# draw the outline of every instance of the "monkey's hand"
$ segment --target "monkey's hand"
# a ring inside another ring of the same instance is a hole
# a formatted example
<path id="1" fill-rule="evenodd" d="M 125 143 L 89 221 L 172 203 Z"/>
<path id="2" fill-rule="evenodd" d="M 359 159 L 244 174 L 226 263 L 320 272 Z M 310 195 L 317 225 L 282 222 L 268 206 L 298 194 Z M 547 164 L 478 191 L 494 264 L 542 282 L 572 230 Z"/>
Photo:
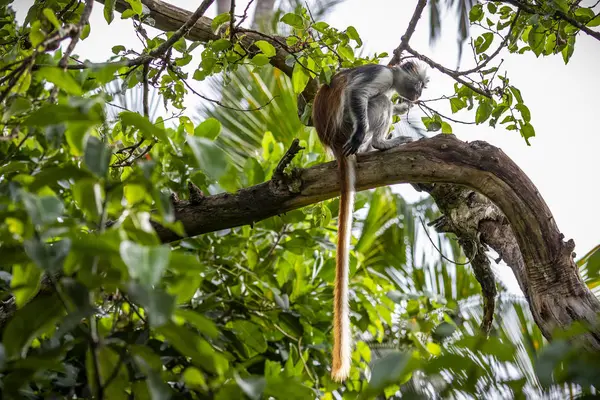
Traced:
<path id="1" fill-rule="evenodd" d="M 361 144 L 362 144 L 361 141 L 356 140 L 356 136 L 353 136 L 344 144 L 343 149 L 343 154 L 346 158 L 347 157 L 351 155 L 356 154 Z"/>
<path id="2" fill-rule="evenodd" d="M 413 107 L 413 103 L 409 101 L 404 101 L 400 103 L 395 105 L 394 106 L 393 111 L 395 115 L 401 115 L 407 113 L 409 109 Z"/>

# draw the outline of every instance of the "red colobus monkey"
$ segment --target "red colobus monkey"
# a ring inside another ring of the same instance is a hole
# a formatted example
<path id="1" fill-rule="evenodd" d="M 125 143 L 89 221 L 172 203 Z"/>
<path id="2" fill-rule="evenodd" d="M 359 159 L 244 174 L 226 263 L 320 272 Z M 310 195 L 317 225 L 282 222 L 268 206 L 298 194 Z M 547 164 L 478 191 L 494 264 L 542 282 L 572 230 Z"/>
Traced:
<path id="1" fill-rule="evenodd" d="M 338 162 L 341 182 L 334 296 L 334 345 L 331 377 L 336 381 L 343 381 L 349 376 L 352 349 L 348 300 L 349 250 L 353 207 L 354 203 L 356 153 L 366 151 L 372 147 L 379 150 L 385 150 L 413 140 L 409 137 L 403 135 L 386 141 L 393 114 L 404 114 L 420 96 L 428 80 L 425 66 L 408 61 L 398 66 L 366 65 L 342 71 L 334 76 L 329 85 L 323 85 L 319 90 L 314 100 L 312 112 L 313 122 L 321 142 L 332 151 Z M 394 105 L 390 98 L 394 91 L 398 93 L 402 100 L 399 104 Z"/>

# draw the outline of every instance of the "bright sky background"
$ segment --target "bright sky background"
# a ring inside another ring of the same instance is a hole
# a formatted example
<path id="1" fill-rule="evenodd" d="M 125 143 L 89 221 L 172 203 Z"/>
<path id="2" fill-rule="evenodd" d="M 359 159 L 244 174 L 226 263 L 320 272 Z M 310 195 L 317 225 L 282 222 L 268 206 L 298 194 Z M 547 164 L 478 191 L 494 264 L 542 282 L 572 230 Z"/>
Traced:
<path id="1" fill-rule="evenodd" d="M 579 34 L 575 53 L 566 67 L 560 55 L 536 59 L 533 54 L 519 55 L 500 53 L 512 83 L 520 89 L 531 112 L 536 135 L 528 147 L 517 131 L 507 131 L 500 127 L 493 129 L 485 124 L 479 126 L 453 124 L 454 133 L 463 141 L 483 140 L 503 149 L 532 180 L 551 209 L 559 227 L 567 239 L 575 239 L 577 256 L 582 256 L 600 241 L 600 100 L 600 42 L 584 34 Z M 339 29 L 354 25 L 364 41 L 366 54 L 391 52 L 398 44 L 412 14 L 416 0 L 381 0 L 377 1 L 347 0 L 335 8 L 324 20 Z M 139 41 L 133 33 L 131 20 L 122 21 L 118 13 L 109 27 L 103 17 L 101 4 L 95 2 L 91 22 L 92 30 L 90 36 L 78 45 L 76 52 L 84 59 L 100 62 L 112 56 L 111 47 L 117 44 L 140 49 Z M 427 11 L 423 16 L 411 41 L 411 47 L 450 68 L 456 67 L 458 50 L 456 44 L 456 21 L 453 11 L 447 11 L 442 17 L 444 27 L 442 37 L 434 47 L 429 46 Z M 427 99 L 453 93 L 453 79 L 432 70 L 430 84 L 422 98 Z M 16 0 L 13 4 L 21 21 L 34 0 Z M 199 0 L 167 0 L 172 4 L 193 11 L 200 4 Z M 497 270 L 512 291 L 520 292 L 507 268 Z M 461 68 L 473 67 L 472 53 L 468 44 L 464 49 Z M 409 200 L 416 200 L 420 195 L 406 184 L 399 190 Z M 430 105 L 445 115 L 451 115 L 447 102 L 437 102 Z M 190 118 L 194 115 L 197 100 L 190 98 L 188 102 Z M 236 9 L 243 10 L 248 0 L 236 0 Z M 206 17 L 216 16 L 216 5 L 212 5 Z M 494 49 L 500 41 L 496 38 L 490 49 Z M 591 0 L 584 0 L 581 5 L 592 4 Z M 158 32 L 147 28 L 150 35 Z M 468 115 L 461 118 L 469 121 Z"/>

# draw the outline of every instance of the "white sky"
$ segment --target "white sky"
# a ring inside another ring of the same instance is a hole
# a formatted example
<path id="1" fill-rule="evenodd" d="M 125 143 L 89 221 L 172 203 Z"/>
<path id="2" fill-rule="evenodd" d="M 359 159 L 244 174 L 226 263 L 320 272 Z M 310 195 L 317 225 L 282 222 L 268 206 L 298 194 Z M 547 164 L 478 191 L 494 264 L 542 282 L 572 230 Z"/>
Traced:
<path id="1" fill-rule="evenodd" d="M 454 133 L 463 141 L 483 140 L 503 149 L 532 180 L 551 209 L 559 227 L 566 237 L 575 239 L 578 258 L 600 242 L 600 123 L 600 103 L 595 96 L 600 95 L 600 42 L 581 33 L 577 41 L 575 53 L 566 67 L 560 55 L 536 59 L 534 55 L 512 55 L 500 53 L 512 83 L 519 88 L 531 113 L 536 136 L 528 147 L 517 131 L 509 131 L 496 127 L 453 124 Z M 365 45 L 366 54 L 391 52 L 398 44 L 412 14 L 416 0 L 391 0 L 369 1 L 367 7 L 365 0 L 346 0 L 324 19 L 339 30 L 351 25 L 356 27 Z M 76 53 L 92 61 L 104 61 L 112 55 L 111 47 L 118 44 L 139 49 L 140 45 L 132 30 L 131 20 L 122 21 L 117 13 L 113 22 L 109 27 L 103 17 L 101 4 L 95 2 L 91 22 L 91 35 L 77 46 Z M 442 37 L 432 49 L 429 45 L 427 12 L 423 16 L 411 41 L 411 47 L 450 68 L 455 68 L 457 60 L 456 31 L 457 24 L 452 10 L 442 17 L 444 28 Z M 436 98 L 443 94 L 452 94 L 454 80 L 435 71 L 430 71 L 431 82 L 422 98 Z M 21 21 L 32 0 L 16 0 L 13 4 Z M 193 11 L 201 1 L 170 0 L 169 3 Z M 468 45 L 463 52 L 462 68 L 470 67 L 474 59 Z M 416 200 L 419 195 L 406 184 L 399 190 L 409 200 Z M 430 104 L 444 115 L 451 115 L 446 101 Z M 518 291 L 510 273 L 499 272 L 512 290 Z M 195 114 L 196 99 L 187 101 L 190 118 Z M 239 11 L 246 6 L 248 0 L 237 0 L 236 7 Z M 213 18 L 217 13 L 214 4 L 206 15 Z M 490 49 L 494 49 L 500 41 L 496 38 Z M 590 0 L 583 0 L 583 4 L 591 4 Z M 461 119 L 470 120 L 464 114 Z M 149 29 L 150 35 L 157 32 Z"/>

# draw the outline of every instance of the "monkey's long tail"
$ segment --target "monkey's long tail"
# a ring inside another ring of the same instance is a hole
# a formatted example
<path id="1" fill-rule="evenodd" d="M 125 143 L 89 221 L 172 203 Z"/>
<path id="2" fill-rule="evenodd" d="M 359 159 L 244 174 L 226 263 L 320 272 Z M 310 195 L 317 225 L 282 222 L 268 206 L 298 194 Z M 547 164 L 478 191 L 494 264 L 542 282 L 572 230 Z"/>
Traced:
<path id="1" fill-rule="evenodd" d="M 348 297 L 349 263 L 349 257 L 355 189 L 356 168 L 356 159 L 354 155 L 347 158 L 342 156 L 338 157 L 338 164 L 340 173 L 341 185 L 338 225 L 338 235 L 334 297 L 334 342 L 332 368 L 331 377 L 336 381 L 340 382 L 348 378 L 351 366 L 352 342 L 350 324 Z"/>

